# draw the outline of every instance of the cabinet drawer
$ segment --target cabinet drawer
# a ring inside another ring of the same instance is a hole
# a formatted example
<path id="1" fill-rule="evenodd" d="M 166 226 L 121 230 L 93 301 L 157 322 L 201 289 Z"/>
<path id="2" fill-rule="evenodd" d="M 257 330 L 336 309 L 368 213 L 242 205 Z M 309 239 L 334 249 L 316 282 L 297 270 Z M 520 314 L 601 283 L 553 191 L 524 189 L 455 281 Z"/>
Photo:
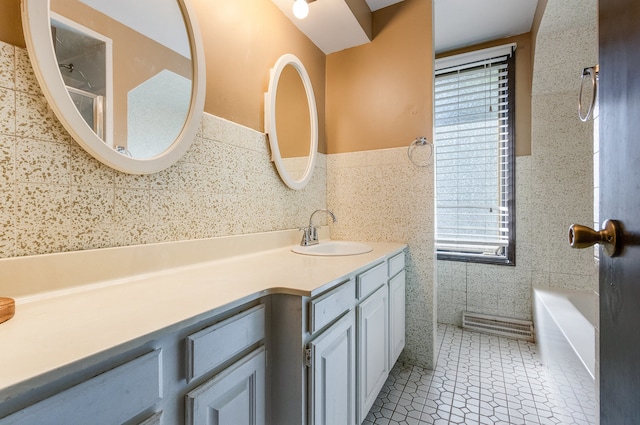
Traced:
<path id="1" fill-rule="evenodd" d="M 309 306 L 310 310 L 309 319 L 309 333 L 313 333 L 321 329 L 345 312 L 351 308 L 355 300 L 355 285 L 353 280 L 349 280 L 328 293 L 310 301 Z"/>
<path id="2" fill-rule="evenodd" d="M 382 263 L 357 276 L 357 296 L 360 301 L 372 293 L 387 281 L 387 267 L 385 263 Z"/>
<path id="3" fill-rule="evenodd" d="M 187 337 L 187 382 L 215 368 L 252 345 L 259 342 L 264 338 L 265 328 L 265 310 L 264 305 L 259 305 L 191 335 Z"/>
<path id="4" fill-rule="evenodd" d="M 151 407 L 162 398 L 161 381 L 161 350 L 156 350 L 99 375 L 56 395 L 28 407 L 12 415 L 0 420 L 0 425 L 67 424 L 80 424 L 107 425 L 124 423 Z"/>
<path id="5" fill-rule="evenodd" d="M 405 268 L 405 255 L 403 250 L 403 252 L 392 257 L 388 261 L 389 274 L 388 275 L 389 277 L 393 277 Z"/>

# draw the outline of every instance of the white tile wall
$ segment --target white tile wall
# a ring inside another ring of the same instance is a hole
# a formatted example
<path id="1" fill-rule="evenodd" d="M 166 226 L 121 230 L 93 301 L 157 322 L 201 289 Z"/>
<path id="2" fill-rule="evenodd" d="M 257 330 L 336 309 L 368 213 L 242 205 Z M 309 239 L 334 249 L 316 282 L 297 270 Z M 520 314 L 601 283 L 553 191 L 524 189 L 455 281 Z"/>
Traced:
<path id="1" fill-rule="evenodd" d="M 205 113 L 201 128 L 192 146 L 183 159 L 169 169 L 156 174 L 143 176 L 127 175 L 106 167 L 83 151 L 69 136 L 50 110 L 35 79 L 25 50 L 0 42 L 0 239 L 0 257 L 8 257 L 85 249 L 201 238 L 295 228 L 305 225 L 312 210 L 326 207 L 326 156 L 321 154 L 310 185 L 302 191 L 293 191 L 282 184 L 270 159 L 265 134 Z"/>
<path id="2" fill-rule="evenodd" d="M 433 253 L 434 233 L 433 210 L 433 166 L 419 167 L 411 163 L 407 156 L 407 148 L 398 148 L 327 155 L 327 205 L 336 214 L 338 221 L 331 229 L 331 237 L 335 239 L 366 241 L 393 241 L 408 243 L 407 268 L 406 347 L 402 355 L 404 361 L 430 368 L 434 366 L 434 351 L 436 296 L 434 280 L 435 264 Z"/>

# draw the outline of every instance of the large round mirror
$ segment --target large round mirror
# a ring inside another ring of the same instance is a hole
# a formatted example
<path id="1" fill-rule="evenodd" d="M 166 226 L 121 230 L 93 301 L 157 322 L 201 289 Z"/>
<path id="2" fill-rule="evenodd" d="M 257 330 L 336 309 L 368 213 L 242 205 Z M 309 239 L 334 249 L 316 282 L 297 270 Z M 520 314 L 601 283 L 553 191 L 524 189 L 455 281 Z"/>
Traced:
<path id="1" fill-rule="evenodd" d="M 175 163 L 188 149 L 194 138 L 203 112 L 205 81 L 204 56 L 198 27 L 188 0 L 22 0 L 22 15 L 26 43 L 36 76 L 50 105 L 65 128 L 83 148 L 100 161 L 123 172 L 141 174 L 157 172 Z"/>
<path id="2" fill-rule="evenodd" d="M 318 120 L 314 94 L 310 79 L 300 60 L 295 55 L 287 54 L 279 58 L 271 72 L 268 92 L 265 95 L 265 131 L 268 135 L 272 154 L 272 158 L 281 177 L 287 186 L 293 189 L 303 189 L 311 178 L 315 165 L 318 142 Z"/>

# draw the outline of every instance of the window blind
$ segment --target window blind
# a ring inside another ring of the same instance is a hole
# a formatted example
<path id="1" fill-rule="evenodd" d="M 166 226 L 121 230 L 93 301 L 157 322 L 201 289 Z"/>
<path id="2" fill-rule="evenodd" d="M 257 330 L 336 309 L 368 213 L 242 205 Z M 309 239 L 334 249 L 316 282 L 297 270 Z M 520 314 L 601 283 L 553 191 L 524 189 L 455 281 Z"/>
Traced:
<path id="1" fill-rule="evenodd" d="M 511 53 L 437 71 L 435 79 L 435 121 L 434 136 L 436 151 L 436 246 L 439 254 L 447 254 L 452 256 L 508 258 L 513 238 L 513 120 L 512 93 L 510 89 Z"/>

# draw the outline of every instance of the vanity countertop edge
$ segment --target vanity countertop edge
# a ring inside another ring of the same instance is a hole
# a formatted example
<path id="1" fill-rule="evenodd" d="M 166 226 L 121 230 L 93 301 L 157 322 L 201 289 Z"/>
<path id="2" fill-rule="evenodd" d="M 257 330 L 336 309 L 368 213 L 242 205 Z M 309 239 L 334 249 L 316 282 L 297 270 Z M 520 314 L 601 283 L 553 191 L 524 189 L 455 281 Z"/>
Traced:
<path id="1" fill-rule="evenodd" d="M 114 347 L 137 341 L 152 340 L 155 335 L 190 321 L 194 323 L 202 316 L 220 313 L 268 295 L 281 293 L 309 297 L 317 296 L 387 258 L 403 251 L 408 245 L 400 243 L 366 242 L 374 248 L 367 254 L 337 257 L 306 256 L 291 252 L 290 245 L 140 275 L 107 284 L 93 285 L 43 296 L 16 298 L 16 316 L 0 325 L 0 401 L 9 397 L 25 382 L 32 381 L 87 358 L 98 355 Z"/>

